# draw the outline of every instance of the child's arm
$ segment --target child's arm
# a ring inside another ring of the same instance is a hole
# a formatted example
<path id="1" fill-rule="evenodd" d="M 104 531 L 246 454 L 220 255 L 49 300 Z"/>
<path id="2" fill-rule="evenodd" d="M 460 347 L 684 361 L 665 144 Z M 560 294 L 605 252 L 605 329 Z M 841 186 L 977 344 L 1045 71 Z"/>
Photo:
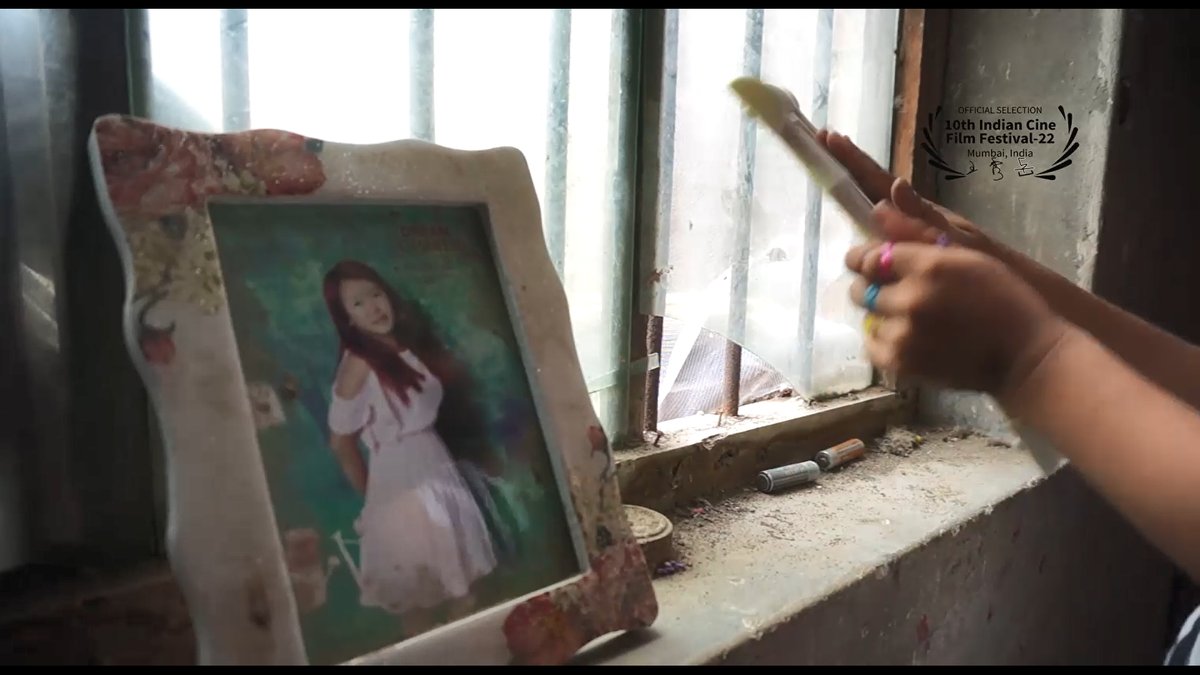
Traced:
<path id="1" fill-rule="evenodd" d="M 1155 545 L 1182 567 L 1194 581 L 1200 582 L 1200 413 L 1138 374 L 1087 333 L 1072 328 L 1046 355 L 1022 382 L 996 395 L 1008 414 L 1042 433 L 1097 490 Z"/>
<path id="2" fill-rule="evenodd" d="M 852 283 L 851 299 L 877 316 L 866 336 L 866 350 L 874 366 L 954 389 L 980 391 L 993 395 L 1011 418 L 1042 434 L 1092 485 L 1157 546 L 1200 582 L 1200 414 L 1133 370 L 1090 335 L 1054 313 L 1042 297 L 999 260 L 977 251 L 910 243 L 881 246 L 870 244 L 850 250 L 846 265 L 861 276 Z"/>
<path id="3" fill-rule="evenodd" d="M 896 180 L 844 136 L 822 131 L 817 137 L 857 180 L 868 198 L 875 202 L 889 199 L 912 219 L 895 218 L 880 225 L 898 240 L 907 238 L 933 242 L 938 232 L 929 225 L 953 228 L 961 234 L 956 241 L 999 259 L 1040 294 L 1053 311 L 1090 334 L 1148 378 L 1195 408 L 1200 409 L 1200 348 L 1181 339 L 1100 298 L 1026 256 L 989 237 L 970 221 L 944 208 L 919 198 L 908 188 L 908 195 L 893 194 Z"/>
<path id="4" fill-rule="evenodd" d="M 330 446 L 350 485 L 361 494 L 365 494 L 368 480 L 368 468 L 359 446 L 359 437 L 368 417 L 369 409 L 364 399 L 364 388 L 370 372 L 370 367 L 362 358 L 349 354 L 340 364 L 335 379 L 332 399 L 328 415 L 328 422 L 330 429 Z"/>
<path id="5" fill-rule="evenodd" d="M 368 468 L 359 448 L 358 436 L 333 433 L 330 437 L 330 446 L 346 478 L 352 487 L 361 495 L 365 495 L 368 481 Z"/>
<path id="6" fill-rule="evenodd" d="M 990 239 L 985 251 L 995 256 L 1037 290 L 1050 306 L 1063 317 L 1088 333 L 1147 378 L 1177 396 L 1193 408 L 1200 409 L 1200 348 L 1110 303 L 1024 255 Z"/>

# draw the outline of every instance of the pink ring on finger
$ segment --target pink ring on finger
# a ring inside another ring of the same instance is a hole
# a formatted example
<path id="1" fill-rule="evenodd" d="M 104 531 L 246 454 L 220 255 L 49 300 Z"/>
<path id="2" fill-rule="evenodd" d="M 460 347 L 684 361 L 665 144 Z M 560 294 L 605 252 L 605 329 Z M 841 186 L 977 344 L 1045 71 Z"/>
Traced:
<path id="1" fill-rule="evenodd" d="M 893 261 L 893 242 L 890 241 L 885 243 L 882 249 L 879 265 L 879 275 L 882 280 L 886 281 L 891 279 L 891 269 Z"/>
<path id="2" fill-rule="evenodd" d="M 950 242 L 948 235 L 944 232 L 938 235 L 936 242 L 936 245 L 944 248 L 949 246 Z"/>

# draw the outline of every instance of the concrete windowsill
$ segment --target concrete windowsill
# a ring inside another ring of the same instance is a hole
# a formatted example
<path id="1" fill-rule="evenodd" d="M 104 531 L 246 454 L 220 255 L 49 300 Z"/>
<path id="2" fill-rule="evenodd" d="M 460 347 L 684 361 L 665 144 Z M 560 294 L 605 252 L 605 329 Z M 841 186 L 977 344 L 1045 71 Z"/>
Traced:
<path id="1" fill-rule="evenodd" d="M 890 427 L 905 425 L 912 417 L 914 407 L 912 398 L 879 386 L 811 405 L 797 399 L 768 400 L 744 406 L 739 417 L 719 423 L 715 415 L 673 421 L 662 428 L 666 432 L 659 442 L 616 451 L 617 474 L 623 502 L 668 513 L 696 499 L 709 499 L 752 484 L 755 473 L 765 469 L 812 459 L 818 451 L 855 437 L 867 441 L 884 433 Z"/>
<path id="2" fill-rule="evenodd" d="M 992 445 L 986 438 L 949 439 L 933 433 L 908 457 L 876 454 L 821 478 L 817 484 L 772 496 L 744 491 L 676 517 L 678 557 L 691 566 L 684 573 L 656 580 L 661 614 L 651 630 L 600 639 L 577 657 L 579 664 L 725 664 L 729 665 L 880 664 L 1161 664 L 1172 568 L 1070 470 L 1044 479 L 1032 458 L 1022 450 Z M 196 659 L 187 612 L 166 568 L 132 573 L 126 581 L 34 594 L 40 602 L 9 602 L 0 623 L 0 661 L 23 664 L 108 664 L 187 665 Z"/>
<path id="3" fill-rule="evenodd" d="M 930 433 L 908 457 L 872 451 L 856 463 L 822 476 L 818 482 L 783 494 L 765 495 L 747 489 L 721 502 L 676 519 L 675 548 L 689 569 L 655 581 L 661 611 L 655 625 L 644 633 L 605 637 L 577 656 L 579 663 L 618 665 L 699 665 L 717 662 L 761 638 L 814 605 L 870 575 L 887 576 L 890 564 L 943 534 L 951 532 L 1046 478 L 1028 453 L 975 435 L 962 439 L 943 431 Z"/>

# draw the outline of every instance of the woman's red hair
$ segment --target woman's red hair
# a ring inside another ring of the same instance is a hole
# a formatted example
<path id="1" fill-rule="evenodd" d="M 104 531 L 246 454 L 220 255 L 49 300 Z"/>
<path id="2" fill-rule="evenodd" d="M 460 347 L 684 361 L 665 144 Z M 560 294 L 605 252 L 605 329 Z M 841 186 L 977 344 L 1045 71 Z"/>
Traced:
<path id="1" fill-rule="evenodd" d="M 422 353 L 427 341 L 428 328 L 408 303 L 402 300 L 398 294 L 372 267 L 357 261 L 347 260 L 338 263 L 325 275 L 323 287 L 324 299 L 339 338 L 339 361 L 347 351 L 365 360 L 384 386 L 398 396 L 407 405 L 409 401 L 408 393 L 411 388 L 420 393 L 424 376 L 402 359 L 398 352 L 379 340 L 372 338 L 353 326 L 340 294 L 341 284 L 349 280 L 359 280 L 373 283 L 385 293 L 392 308 L 393 318 L 392 334 L 402 349 L 412 349 L 423 361 L 427 355 Z M 431 362 L 426 367 L 434 367 Z"/>
<path id="2" fill-rule="evenodd" d="M 354 328 L 340 296 L 341 284 L 347 280 L 369 281 L 383 290 L 392 306 L 394 323 L 392 333 L 401 348 L 411 350 L 442 384 L 444 394 L 436 425 L 438 432 L 447 444 L 455 458 L 487 463 L 494 459 L 486 433 L 486 422 L 472 395 L 474 387 L 470 376 L 456 361 L 437 337 L 432 324 L 418 305 L 404 299 L 372 267 L 357 261 L 347 260 L 335 264 L 326 275 L 323 284 L 323 297 L 339 338 L 338 362 L 349 352 L 365 360 L 384 386 L 407 404 L 410 390 L 421 391 L 424 377 L 399 356 L 398 351 Z"/>

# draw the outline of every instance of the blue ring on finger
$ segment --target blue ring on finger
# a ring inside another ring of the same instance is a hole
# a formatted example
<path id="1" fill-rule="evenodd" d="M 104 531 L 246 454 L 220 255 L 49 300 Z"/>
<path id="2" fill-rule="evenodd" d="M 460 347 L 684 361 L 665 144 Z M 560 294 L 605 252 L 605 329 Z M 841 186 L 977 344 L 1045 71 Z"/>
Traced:
<path id="1" fill-rule="evenodd" d="M 872 283 L 866 290 L 864 297 L 864 306 L 868 312 L 873 313 L 875 312 L 875 306 L 880 289 L 879 284 Z"/>

